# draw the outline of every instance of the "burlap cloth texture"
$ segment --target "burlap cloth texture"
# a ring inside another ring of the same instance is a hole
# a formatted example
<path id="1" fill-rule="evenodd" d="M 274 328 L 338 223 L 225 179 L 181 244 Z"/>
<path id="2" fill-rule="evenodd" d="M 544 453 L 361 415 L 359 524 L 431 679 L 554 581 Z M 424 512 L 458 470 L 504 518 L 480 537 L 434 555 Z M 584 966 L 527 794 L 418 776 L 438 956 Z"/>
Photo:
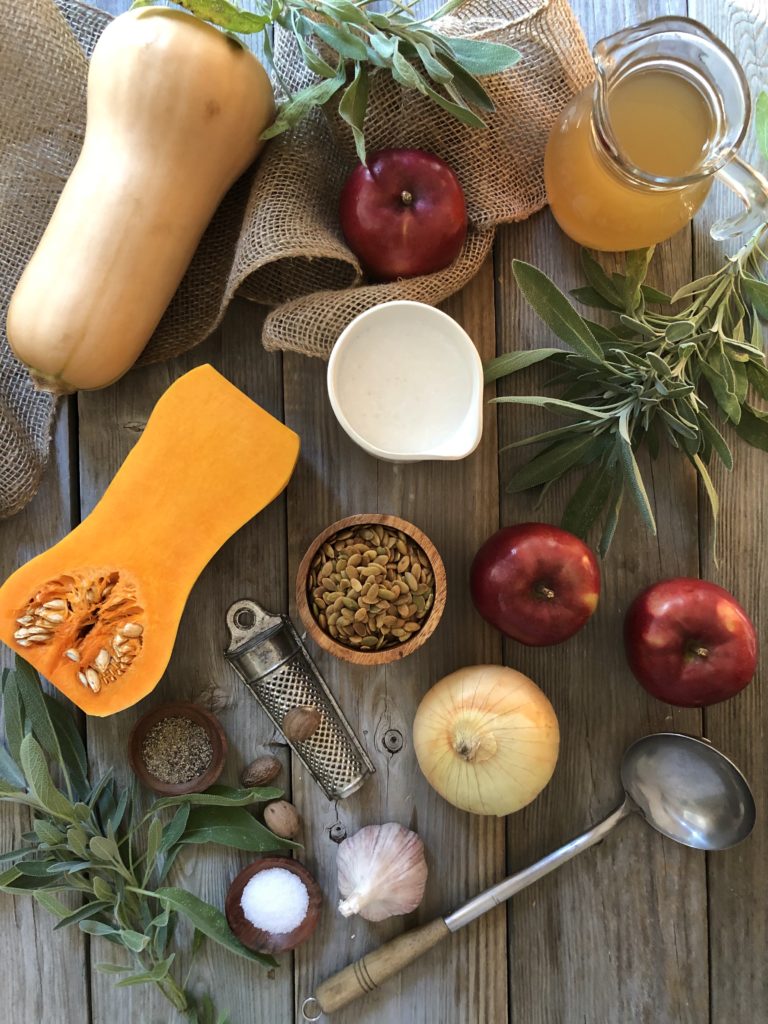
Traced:
<path id="1" fill-rule="evenodd" d="M 470 227 L 462 253 L 452 266 L 433 275 L 385 284 L 363 284 L 360 266 L 339 233 L 336 205 L 342 182 L 356 160 L 350 132 L 334 115 L 316 111 L 290 133 L 271 141 L 255 166 L 231 189 L 202 240 L 190 268 L 139 362 L 164 360 L 198 344 L 215 329 L 235 292 L 271 307 L 262 335 L 264 347 L 326 357 L 339 333 L 352 318 L 375 303 L 403 297 L 435 304 L 460 289 L 477 271 L 491 248 L 496 225 L 526 218 L 545 204 L 542 163 L 544 145 L 551 123 L 570 97 L 590 81 L 594 69 L 584 37 L 566 0 L 470 0 L 439 24 L 445 33 L 511 43 L 523 56 L 512 70 L 483 80 L 496 106 L 485 131 L 466 127 L 417 93 L 402 91 L 386 73 L 373 74 L 365 129 L 368 151 L 390 146 L 423 148 L 440 155 L 455 169 L 466 194 Z M 0 0 L 0 320 L 0 518 L 18 512 L 34 494 L 47 458 L 54 407 L 50 396 L 34 392 L 26 373 L 11 354 L 3 329 L 11 293 L 47 222 L 80 150 L 84 129 L 87 58 L 109 16 L 72 0 Z M 274 45 L 276 67 L 285 86 L 293 92 L 315 80 L 300 59 L 292 37 L 278 30 Z"/>

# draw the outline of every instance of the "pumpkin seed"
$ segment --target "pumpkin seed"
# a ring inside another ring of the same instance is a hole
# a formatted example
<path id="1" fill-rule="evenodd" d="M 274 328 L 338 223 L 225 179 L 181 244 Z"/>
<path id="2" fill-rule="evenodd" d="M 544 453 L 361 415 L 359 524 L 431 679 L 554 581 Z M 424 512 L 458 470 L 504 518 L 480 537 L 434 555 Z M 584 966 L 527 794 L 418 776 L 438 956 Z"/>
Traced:
<path id="1" fill-rule="evenodd" d="M 403 642 L 419 631 L 433 602 L 434 578 L 426 554 L 401 531 L 393 531 L 383 526 L 372 525 L 348 529 L 324 542 L 312 559 L 307 586 L 313 616 L 321 628 L 340 642 L 373 650 Z"/>

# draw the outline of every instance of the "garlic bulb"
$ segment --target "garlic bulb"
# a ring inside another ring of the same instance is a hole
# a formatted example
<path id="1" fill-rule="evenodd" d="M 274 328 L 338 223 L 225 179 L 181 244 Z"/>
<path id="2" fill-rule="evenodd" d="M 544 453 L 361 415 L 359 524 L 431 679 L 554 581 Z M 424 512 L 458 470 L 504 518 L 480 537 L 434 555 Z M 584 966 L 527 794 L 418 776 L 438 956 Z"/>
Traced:
<path id="1" fill-rule="evenodd" d="M 415 909 L 423 898 L 428 872 L 422 841 L 417 834 L 396 823 L 364 827 L 341 843 L 337 853 L 338 884 L 341 895 L 345 897 L 339 904 L 340 913 L 346 917 L 357 914 L 369 921 L 379 921 L 392 916 L 405 914 Z"/>
<path id="2" fill-rule="evenodd" d="M 421 770 L 438 793 L 455 806 L 476 814 L 504 816 L 520 809 L 532 801 L 550 781 L 557 761 L 559 749 L 559 730 L 556 715 L 547 697 L 529 678 L 513 669 L 494 665 L 467 667 L 446 676 L 427 692 L 417 710 L 413 727 L 414 747 Z"/>

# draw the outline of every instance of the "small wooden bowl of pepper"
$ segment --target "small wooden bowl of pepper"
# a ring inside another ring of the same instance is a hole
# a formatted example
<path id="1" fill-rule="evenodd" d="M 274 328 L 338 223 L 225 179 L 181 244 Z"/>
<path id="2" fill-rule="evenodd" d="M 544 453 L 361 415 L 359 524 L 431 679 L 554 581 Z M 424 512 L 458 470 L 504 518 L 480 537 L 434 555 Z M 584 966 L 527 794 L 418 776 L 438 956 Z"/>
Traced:
<path id="1" fill-rule="evenodd" d="M 299 615 L 308 633 L 320 647 L 337 657 L 359 665 L 387 664 L 407 656 L 421 646 L 436 629 L 444 609 L 447 593 L 446 572 L 436 547 L 421 530 L 404 519 L 393 515 L 370 513 L 351 516 L 335 522 L 320 533 L 311 544 L 299 566 L 296 585 L 296 596 Z"/>
<path id="2" fill-rule="evenodd" d="M 205 708 L 190 702 L 175 702 L 162 705 L 144 714 L 133 727 L 128 740 L 128 756 L 131 767 L 143 785 L 161 795 L 175 796 L 204 791 L 218 780 L 224 768 L 228 747 L 226 736 L 219 720 Z"/>

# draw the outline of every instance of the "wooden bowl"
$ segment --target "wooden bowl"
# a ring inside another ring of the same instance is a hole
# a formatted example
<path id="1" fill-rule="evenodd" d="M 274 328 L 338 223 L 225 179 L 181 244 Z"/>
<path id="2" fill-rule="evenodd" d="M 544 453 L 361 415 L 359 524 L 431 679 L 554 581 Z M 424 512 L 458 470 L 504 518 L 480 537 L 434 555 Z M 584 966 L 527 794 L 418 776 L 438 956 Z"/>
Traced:
<path id="1" fill-rule="evenodd" d="M 302 622 L 308 633 L 321 648 L 334 656 L 358 665 L 379 665 L 391 663 L 407 656 L 422 646 L 435 630 L 444 610 L 447 594 L 447 584 L 444 564 L 435 546 L 420 529 L 402 518 L 392 515 L 371 513 L 346 517 L 330 525 L 315 538 L 302 560 L 297 573 L 296 596 L 298 611 Z M 323 630 L 314 618 L 308 599 L 307 586 L 311 564 L 319 548 L 331 537 L 344 529 L 368 525 L 379 525 L 403 532 L 421 548 L 429 560 L 434 579 L 434 596 L 433 605 L 420 630 L 410 639 L 393 646 L 371 651 L 350 647 L 338 642 Z"/>
<path id="2" fill-rule="evenodd" d="M 219 720 L 205 708 L 190 702 L 175 702 L 162 705 L 148 712 L 139 719 L 131 731 L 128 741 L 128 756 L 131 767 L 143 785 L 159 794 L 174 796 L 204 791 L 218 780 L 224 768 L 228 747 L 226 736 Z M 151 774 L 147 769 L 142 756 L 143 743 L 149 730 L 160 721 L 168 717 L 185 717 L 205 728 L 213 750 L 211 761 L 204 773 L 184 783 L 165 783 Z"/>
<path id="3" fill-rule="evenodd" d="M 288 857 L 275 856 L 260 858 L 243 869 L 232 882 L 226 896 L 225 911 L 229 927 L 238 939 L 250 949 L 257 952 L 279 954 L 293 949 L 310 938 L 318 925 L 322 901 L 322 893 L 317 882 L 302 864 Z M 309 903 L 306 916 L 298 927 L 288 933 L 271 933 L 257 928 L 246 918 L 241 905 L 241 898 L 246 885 L 254 875 L 261 871 L 280 867 L 297 875 L 305 885 L 309 894 Z"/>

